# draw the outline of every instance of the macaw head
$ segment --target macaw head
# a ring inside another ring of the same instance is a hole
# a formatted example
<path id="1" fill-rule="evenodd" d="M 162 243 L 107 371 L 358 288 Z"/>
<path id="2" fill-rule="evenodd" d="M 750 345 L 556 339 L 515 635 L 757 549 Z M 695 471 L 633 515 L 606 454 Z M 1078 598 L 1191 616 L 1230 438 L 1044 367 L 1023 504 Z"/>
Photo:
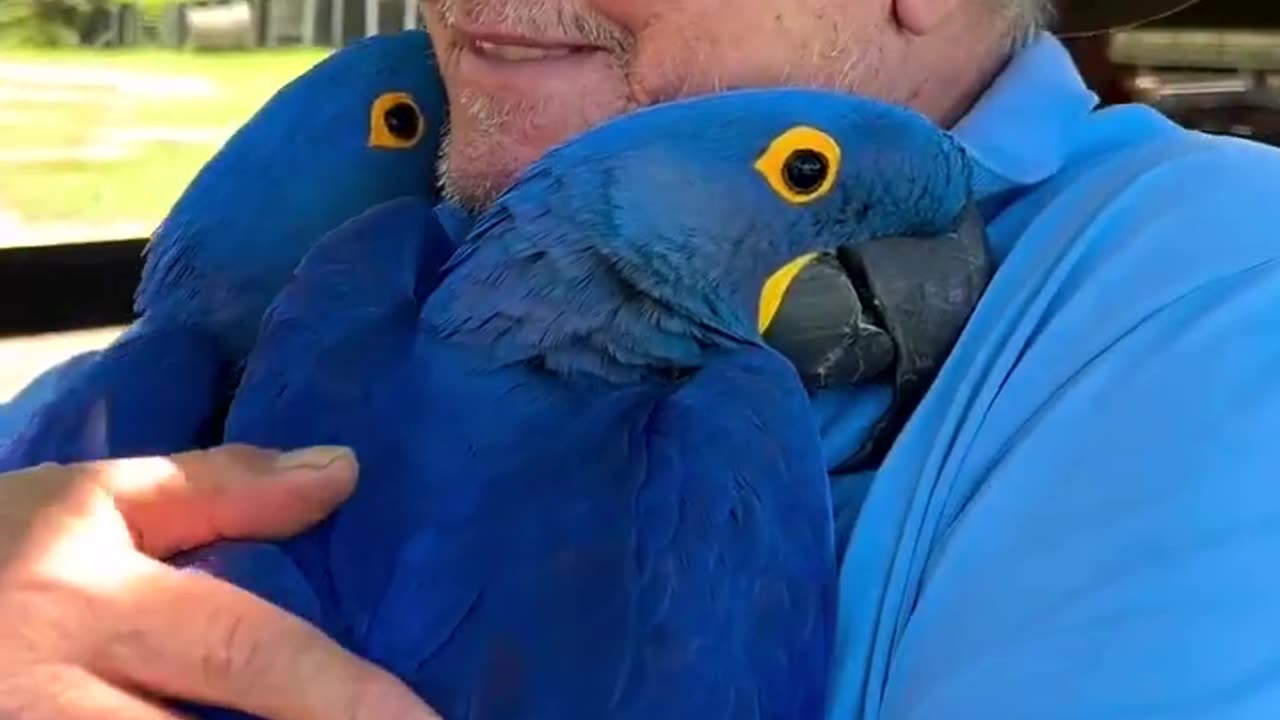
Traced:
<path id="1" fill-rule="evenodd" d="M 654 106 L 610 121 L 554 149 L 533 165 L 474 227 L 471 255 L 491 258 L 467 272 L 475 258 L 459 257 L 457 270 L 489 278 L 471 283 L 474 302 L 493 304 L 504 300 L 482 293 L 498 275 L 482 266 L 501 262 L 524 286 L 505 290 L 513 299 L 496 314 L 502 317 L 540 315 L 525 334 L 505 332 L 504 338 L 525 337 L 549 365 L 574 364 L 587 355 L 607 373 L 626 365 L 695 366 L 706 347 L 759 342 L 806 265 L 843 247 L 883 237 L 935 237 L 958 227 L 971 198 L 971 165 L 965 151 L 952 137 L 925 118 L 906 109 L 842 93 L 804 89 L 736 90 Z M 463 311 L 500 341 L 498 324 L 478 308 L 464 308 L 453 315 L 453 331 L 467 325 Z M 450 299 L 471 302 L 460 292 Z"/>
<path id="2" fill-rule="evenodd" d="M 426 32 L 408 31 L 371 37 L 337 51 L 279 90 L 201 169 L 152 236 L 137 297 L 137 311 L 150 315 L 169 315 L 214 329 L 234 353 L 241 354 L 253 343 L 264 310 L 290 277 L 301 258 L 325 234 L 368 208 L 402 196 L 418 196 L 434 201 L 437 192 L 435 169 L 448 103 Z"/>
<path id="3" fill-rule="evenodd" d="M 790 280 L 817 255 L 831 253 L 842 246 L 890 236 L 935 236 L 956 228 L 970 198 L 970 163 L 963 149 L 951 136 L 923 117 L 902 108 L 841 93 L 800 89 L 734 91 L 657 106 L 599 129 L 564 147 L 546 161 L 567 169 L 566 184 L 600 186 L 603 196 L 595 226 L 615 230 L 598 234 L 595 243 L 632 282 L 697 315 L 727 335 L 746 337 L 765 330 Z"/>

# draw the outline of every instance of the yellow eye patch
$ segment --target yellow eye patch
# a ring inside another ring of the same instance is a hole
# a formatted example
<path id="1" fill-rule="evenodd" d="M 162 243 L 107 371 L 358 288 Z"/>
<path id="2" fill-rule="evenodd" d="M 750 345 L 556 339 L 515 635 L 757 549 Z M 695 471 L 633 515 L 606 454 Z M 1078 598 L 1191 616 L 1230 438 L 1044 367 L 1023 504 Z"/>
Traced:
<path id="1" fill-rule="evenodd" d="M 815 128 L 806 126 L 798 126 L 790 129 L 775 138 L 757 160 L 754 167 L 765 179 L 773 190 L 789 203 L 802 204 L 816 200 L 827 194 L 834 185 L 839 169 L 841 157 L 840 147 L 830 135 Z"/>
<path id="2" fill-rule="evenodd" d="M 409 93 L 397 92 L 388 92 L 378 97 L 372 104 L 370 110 L 370 127 L 368 141 L 369 148 L 406 149 L 415 146 L 423 137 L 427 129 L 427 121 Z"/>

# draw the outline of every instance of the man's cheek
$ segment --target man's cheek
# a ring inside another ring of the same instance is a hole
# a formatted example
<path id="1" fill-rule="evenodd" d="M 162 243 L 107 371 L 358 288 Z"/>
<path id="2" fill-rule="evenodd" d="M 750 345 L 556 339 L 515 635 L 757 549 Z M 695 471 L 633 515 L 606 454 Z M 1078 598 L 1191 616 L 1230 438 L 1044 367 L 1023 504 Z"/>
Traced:
<path id="1" fill-rule="evenodd" d="M 755 25 L 753 17 L 725 16 L 707 3 L 690 2 L 680 13 L 665 15 L 639 33 L 628 67 L 627 78 L 630 93 L 639 105 L 649 105 L 689 96 L 754 85 L 777 85 L 787 63 L 777 69 L 769 59 L 778 53 L 775 44 L 780 40 L 768 33 L 744 32 Z M 742 10 L 747 13 L 752 3 L 746 3 Z M 744 42 L 750 47 L 750 52 L 744 52 Z"/>
<path id="2" fill-rule="evenodd" d="M 671 36 L 663 38 L 645 38 L 637 45 L 626 73 L 629 94 L 640 107 L 716 90 L 717 71 L 712 70 L 713 55 L 709 48 L 691 42 L 687 37 Z"/>
<path id="3" fill-rule="evenodd" d="M 432 0 L 423 0 L 419 6 L 427 31 L 431 38 L 437 53 L 444 48 L 448 43 L 447 31 L 440 10 L 439 3 Z"/>
<path id="4" fill-rule="evenodd" d="M 585 4 L 598 14 L 617 25 L 637 34 L 644 29 L 658 23 L 665 16 L 669 15 L 690 0 L 585 0 Z"/>

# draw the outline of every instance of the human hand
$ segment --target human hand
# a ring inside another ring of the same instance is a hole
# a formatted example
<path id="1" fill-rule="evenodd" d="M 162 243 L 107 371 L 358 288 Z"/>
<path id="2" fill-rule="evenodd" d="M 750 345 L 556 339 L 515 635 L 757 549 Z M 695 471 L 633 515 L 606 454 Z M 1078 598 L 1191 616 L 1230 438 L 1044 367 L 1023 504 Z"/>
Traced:
<path id="1" fill-rule="evenodd" d="M 0 718 L 23 720 L 173 720 L 180 717 L 155 699 L 165 697 L 237 709 L 270 720 L 439 720 L 396 678 L 343 650 L 314 627 L 243 590 L 211 576 L 174 569 L 158 559 L 221 539 L 271 539 L 292 535 L 319 521 L 353 491 L 357 467 L 353 454 L 334 447 L 284 454 L 239 445 L 161 458 L 126 459 L 64 466 L 46 465 L 0 475 Z"/>

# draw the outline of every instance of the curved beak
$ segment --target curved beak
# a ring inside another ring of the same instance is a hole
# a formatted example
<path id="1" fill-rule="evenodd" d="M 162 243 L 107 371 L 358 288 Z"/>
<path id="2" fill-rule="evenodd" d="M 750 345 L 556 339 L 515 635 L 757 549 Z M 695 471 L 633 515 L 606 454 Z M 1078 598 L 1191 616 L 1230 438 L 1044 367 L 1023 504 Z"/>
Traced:
<path id="1" fill-rule="evenodd" d="M 791 362 L 807 385 L 821 387 L 837 382 L 865 379 L 878 375 L 892 366 L 895 355 L 894 339 L 875 323 L 874 308 L 866 308 L 845 267 L 833 253 L 809 253 L 790 261 L 771 276 L 762 289 L 759 306 L 758 327 L 763 340 Z"/>

